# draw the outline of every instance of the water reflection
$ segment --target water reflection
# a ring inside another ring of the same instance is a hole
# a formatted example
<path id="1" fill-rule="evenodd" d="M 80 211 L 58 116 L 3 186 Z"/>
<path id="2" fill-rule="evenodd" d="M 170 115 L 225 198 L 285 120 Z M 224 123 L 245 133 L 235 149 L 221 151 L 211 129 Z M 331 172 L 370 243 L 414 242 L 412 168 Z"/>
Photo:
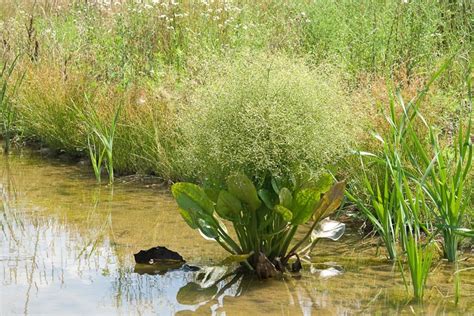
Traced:
<path id="1" fill-rule="evenodd" d="M 176 211 L 175 205 L 166 192 L 137 185 L 131 186 L 118 184 L 113 188 L 96 186 L 92 177 L 78 167 L 54 162 L 46 163 L 27 155 L 1 159 L 0 257 L 0 314 L 46 314 L 51 315 L 78 314 L 158 314 L 162 315 L 196 313 L 201 314 L 335 314 L 417 312 L 434 313 L 465 313 L 474 309 L 474 270 L 462 271 L 462 297 L 458 308 L 453 304 L 452 266 L 440 263 L 428 282 L 427 303 L 422 307 L 410 304 L 405 292 L 403 283 L 394 267 L 378 255 L 372 244 L 362 243 L 350 232 L 338 242 L 321 242 L 313 253 L 313 263 L 303 269 L 301 274 L 268 281 L 260 281 L 231 268 L 216 266 L 226 255 L 216 244 L 202 240 L 198 233 L 187 228 Z M 188 261 L 187 266 L 162 270 L 155 267 L 135 266 L 132 254 L 157 245 L 162 245 L 179 252 Z M 473 257 L 467 256 L 459 268 L 472 267 Z"/>

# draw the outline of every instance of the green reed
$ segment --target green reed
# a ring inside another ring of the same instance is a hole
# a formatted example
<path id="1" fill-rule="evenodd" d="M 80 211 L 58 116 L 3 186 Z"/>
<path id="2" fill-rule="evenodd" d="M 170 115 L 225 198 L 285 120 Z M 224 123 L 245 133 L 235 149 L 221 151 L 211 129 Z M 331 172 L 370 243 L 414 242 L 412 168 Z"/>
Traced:
<path id="1" fill-rule="evenodd" d="M 383 240 L 389 259 L 394 260 L 397 256 L 397 244 L 398 228 L 396 224 L 398 221 L 398 206 L 397 195 L 393 193 L 391 174 L 388 165 L 384 167 L 385 171 L 383 177 L 383 184 L 380 185 L 378 179 L 372 185 L 367 173 L 368 170 L 363 160 L 364 153 L 360 155 L 363 177 L 363 184 L 370 197 L 370 205 L 365 204 L 363 200 L 356 197 L 349 192 L 346 193 L 350 200 L 356 203 L 359 209 L 367 217 Z M 370 155 L 373 159 L 377 159 L 376 156 L 365 153 L 365 155 Z M 384 162 L 378 159 L 378 162 Z"/>
<path id="2" fill-rule="evenodd" d="M 410 273 L 412 287 L 415 300 L 422 301 L 424 295 L 427 279 L 430 272 L 434 252 L 431 246 L 432 243 L 429 229 L 429 223 L 423 223 L 424 216 L 427 212 L 427 206 L 422 186 L 417 186 L 414 190 L 409 180 L 403 172 L 402 168 L 399 164 L 396 169 L 400 176 L 395 184 L 396 190 L 399 197 L 400 204 L 399 206 L 402 213 L 402 218 L 404 224 L 400 234 L 402 246 L 405 251 L 406 260 Z M 401 260 L 399 260 L 402 276 L 406 286 L 407 284 L 404 274 Z M 424 235 L 426 241 L 423 245 L 423 239 Z"/>
<path id="3" fill-rule="evenodd" d="M 118 121 L 122 109 L 122 105 L 117 106 L 110 122 L 105 122 L 99 115 L 96 109 L 90 105 L 86 96 L 86 106 L 82 108 L 75 107 L 87 131 L 87 142 L 90 160 L 98 183 L 101 183 L 101 174 L 103 166 L 106 168 L 110 184 L 114 183 L 114 143 Z"/>
<path id="4" fill-rule="evenodd" d="M 470 77 L 466 81 L 468 89 L 467 101 L 468 113 L 467 128 L 463 127 L 464 122 L 460 119 L 458 131 L 451 146 L 442 146 L 438 136 L 435 132 L 433 127 L 428 125 L 420 113 L 416 113 L 429 131 L 429 146 L 423 145 L 421 139 L 413 128 L 407 129 L 407 134 L 413 145 L 409 148 L 410 158 L 414 172 L 413 178 L 416 182 L 421 184 L 424 192 L 431 201 L 434 218 L 434 224 L 442 234 L 444 255 L 449 262 L 455 262 L 457 258 L 457 252 L 459 241 L 461 235 L 472 235 L 473 231 L 464 227 L 466 219 L 465 215 L 471 188 L 465 188 L 472 165 L 473 152 L 471 135 L 472 125 L 472 98 Z"/>

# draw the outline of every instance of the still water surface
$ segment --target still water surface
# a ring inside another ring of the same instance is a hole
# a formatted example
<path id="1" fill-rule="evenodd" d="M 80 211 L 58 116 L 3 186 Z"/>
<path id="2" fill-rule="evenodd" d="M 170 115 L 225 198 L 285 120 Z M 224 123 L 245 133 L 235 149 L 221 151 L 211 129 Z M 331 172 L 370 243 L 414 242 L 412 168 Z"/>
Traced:
<path id="1" fill-rule="evenodd" d="M 218 283 L 201 288 L 203 272 L 180 270 L 152 274 L 136 269 L 132 254 L 159 244 L 179 252 L 190 264 L 210 268 L 227 256 L 215 243 L 203 240 L 197 232 L 190 229 L 184 224 L 166 188 L 139 182 L 116 184 L 112 187 L 98 186 L 85 168 L 56 161 L 46 161 L 28 153 L 18 153 L 7 157 L 0 157 L 0 226 L 0 314 L 95 315 L 200 314 L 237 315 L 241 314 L 294 315 L 375 314 L 412 313 L 474 315 L 474 270 L 461 271 L 461 298 L 457 307 L 454 303 L 453 267 L 443 262 L 436 263 L 427 285 L 426 303 L 422 306 L 410 303 L 399 274 L 380 252 L 372 239 L 362 239 L 355 231 L 350 231 L 338 242 L 321 242 L 313 252 L 312 265 L 306 265 L 300 275 L 279 280 L 263 281 L 237 275 L 223 276 Z M 474 255 L 466 252 L 458 269 L 474 267 Z M 223 267 L 214 270 L 222 273 Z"/>

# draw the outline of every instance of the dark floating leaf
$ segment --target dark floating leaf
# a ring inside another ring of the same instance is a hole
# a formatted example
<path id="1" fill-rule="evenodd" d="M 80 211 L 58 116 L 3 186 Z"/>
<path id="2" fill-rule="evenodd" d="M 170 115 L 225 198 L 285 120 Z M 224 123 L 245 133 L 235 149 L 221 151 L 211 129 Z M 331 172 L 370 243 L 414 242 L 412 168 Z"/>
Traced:
<path id="1" fill-rule="evenodd" d="M 175 265 L 180 264 L 179 266 L 184 265 L 185 261 L 181 255 L 174 251 L 170 250 L 165 247 L 157 246 L 146 250 L 142 250 L 134 255 L 137 264 L 154 264 L 171 265 Z"/>

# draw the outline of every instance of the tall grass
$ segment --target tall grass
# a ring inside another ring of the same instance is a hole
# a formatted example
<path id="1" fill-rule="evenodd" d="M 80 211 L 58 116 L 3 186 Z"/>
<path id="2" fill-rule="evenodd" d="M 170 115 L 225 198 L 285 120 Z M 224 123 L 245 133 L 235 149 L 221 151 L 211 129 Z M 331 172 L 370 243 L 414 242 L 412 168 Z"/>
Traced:
<path id="1" fill-rule="evenodd" d="M 413 295 L 416 301 L 423 301 L 426 284 L 432 263 L 434 252 L 432 248 L 426 245 L 420 244 L 420 237 L 417 232 L 410 231 L 409 233 L 403 233 L 403 245 L 406 250 L 407 264 L 409 268 L 413 291 Z M 403 273 L 403 267 L 402 269 L 402 275 Z"/>
<path id="2" fill-rule="evenodd" d="M 393 187 L 393 176 L 389 166 L 384 166 L 384 171 L 381 182 L 378 178 L 373 185 L 367 174 L 370 169 L 366 165 L 363 160 L 365 155 L 370 155 L 373 159 L 377 156 L 367 153 L 362 153 L 360 157 L 363 186 L 370 197 L 370 205 L 367 205 L 363 199 L 358 198 L 350 192 L 345 193 L 352 202 L 356 203 L 359 209 L 372 224 L 379 235 L 382 239 L 388 255 L 389 259 L 393 260 L 397 258 L 397 245 L 399 233 L 400 215 L 398 196 L 395 192 L 395 187 Z M 378 159 L 375 163 L 384 162 Z"/>
<path id="3" fill-rule="evenodd" d="M 431 234 L 428 228 L 430 223 L 422 223 L 426 221 L 427 207 L 423 190 L 421 186 L 416 186 L 412 188 L 408 178 L 401 165 L 399 163 L 396 167 L 399 176 L 395 182 L 396 192 L 399 200 L 403 226 L 400 230 L 400 237 L 402 246 L 405 251 L 407 264 L 409 268 L 414 298 L 418 301 L 422 301 L 433 258 L 434 252 L 432 247 Z M 401 271 L 406 286 L 406 281 L 402 266 Z M 425 236 L 427 241 L 423 243 L 423 236 Z"/>
<path id="4" fill-rule="evenodd" d="M 417 116 L 429 132 L 429 139 L 428 144 L 423 144 L 423 141 L 411 124 L 407 124 L 406 136 L 410 141 L 405 143 L 405 151 L 408 155 L 412 172 L 412 179 L 421 185 L 431 203 L 434 217 L 433 221 L 438 230 L 442 232 L 444 255 L 451 262 L 455 262 L 457 258 L 457 252 L 459 240 L 459 231 L 466 231 L 465 224 L 466 224 L 465 211 L 468 204 L 468 198 L 470 194 L 470 188 L 465 187 L 472 164 L 472 148 L 471 131 L 472 121 L 471 116 L 472 110 L 470 74 L 470 70 L 466 84 L 468 90 L 466 104 L 467 122 L 461 119 L 459 123 L 459 128 L 451 146 L 443 146 L 433 127 L 426 123 L 425 119 L 418 111 L 416 101 L 413 105 L 412 113 L 413 117 Z M 412 102 L 407 105 L 407 111 L 411 110 Z M 462 127 L 467 124 L 466 130 Z"/>
<path id="5" fill-rule="evenodd" d="M 0 72 L 0 102 L 1 132 L 4 139 L 4 153 L 8 153 L 10 149 L 10 144 L 13 131 L 12 131 L 16 113 L 16 111 L 13 105 L 12 99 L 16 94 L 18 88 L 24 76 L 20 75 L 14 78 L 14 70 L 21 55 L 17 55 L 10 63 L 6 59 L 2 64 Z"/>
<path id="6" fill-rule="evenodd" d="M 364 175 L 362 183 L 372 202 L 371 206 L 364 204 L 364 200 L 349 192 L 348 196 L 356 203 L 381 236 L 391 258 L 394 259 L 394 250 L 399 242 L 406 256 L 412 282 L 414 296 L 416 300 L 422 300 L 433 256 L 432 243 L 441 231 L 445 256 L 451 262 L 456 262 L 459 237 L 461 235 L 472 236 L 472 230 L 465 227 L 465 210 L 467 203 L 465 184 L 472 165 L 471 106 L 470 80 L 466 80 L 468 89 L 468 119 L 466 131 L 463 127 L 464 122 L 460 119 L 460 127 L 452 145 L 442 145 L 432 125 L 428 124 L 420 111 L 420 105 L 433 82 L 443 73 L 450 61 L 449 59 L 430 79 L 422 90 L 407 103 L 398 91 L 390 100 L 390 114 L 387 118 L 389 129 L 385 136 L 376 135 L 383 145 L 380 155 L 360 153 Z M 377 170 L 372 172 L 376 184 L 372 184 L 367 175 L 362 155 L 372 158 L 372 165 L 383 172 L 382 185 L 377 177 Z M 428 140 L 421 136 L 424 131 L 428 131 Z M 397 112 L 395 104 L 400 106 L 401 112 Z M 403 258 L 398 257 L 400 264 Z"/>
<path id="7" fill-rule="evenodd" d="M 472 189 L 466 186 L 467 178 L 471 169 L 473 152 L 471 136 L 471 131 L 472 121 L 471 116 L 469 113 L 466 131 L 463 128 L 463 121 L 461 121 L 454 145 L 450 148 L 442 148 L 432 129 L 430 132 L 430 140 L 435 152 L 435 157 L 431 161 L 425 160 L 425 163 L 429 163 L 429 167 L 423 179 L 430 178 L 424 184 L 423 188 L 433 203 L 435 212 L 437 228 L 442 232 L 444 255 L 451 262 L 455 262 L 457 258 L 457 252 L 459 241 L 459 231 L 465 231 L 464 227 L 466 218 L 466 210 L 468 203 L 468 198 Z"/>
<path id="8" fill-rule="evenodd" d="M 119 104 L 116 108 L 110 122 L 103 122 L 99 115 L 94 107 L 90 105 L 88 98 L 86 96 L 87 102 L 86 101 L 87 106 L 83 108 L 74 107 L 80 121 L 85 125 L 87 136 L 87 143 L 91 162 L 97 182 L 101 182 L 102 165 L 104 164 L 108 172 L 109 184 L 114 183 L 114 142 L 119 118 L 122 108 L 122 104 Z"/>
<path id="9" fill-rule="evenodd" d="M 355 74 L 363 72 L 376 73 L 395 73 L 404 72 L 408 78 L 433 66 L 433 61 L 459 51 L 466 59 L 471 54 L 474 28 L 468 17 L 474 13 L 474 6 L 471 1 L 464 0 L 455 2 L 446 0 L 429 2 L 403 1 L 373 2 L 374 1 L 303 2 L 301 9 L 304 14 L 303 20 L 308 22 L 302 24 L 302 36 L 301 43 L 318 61 L 334 55 L 347 65 L 349 71 Z M 464 80 L 457 64 L 450 73 L 450 80 L 456 79 L 458 85 Z"/>

